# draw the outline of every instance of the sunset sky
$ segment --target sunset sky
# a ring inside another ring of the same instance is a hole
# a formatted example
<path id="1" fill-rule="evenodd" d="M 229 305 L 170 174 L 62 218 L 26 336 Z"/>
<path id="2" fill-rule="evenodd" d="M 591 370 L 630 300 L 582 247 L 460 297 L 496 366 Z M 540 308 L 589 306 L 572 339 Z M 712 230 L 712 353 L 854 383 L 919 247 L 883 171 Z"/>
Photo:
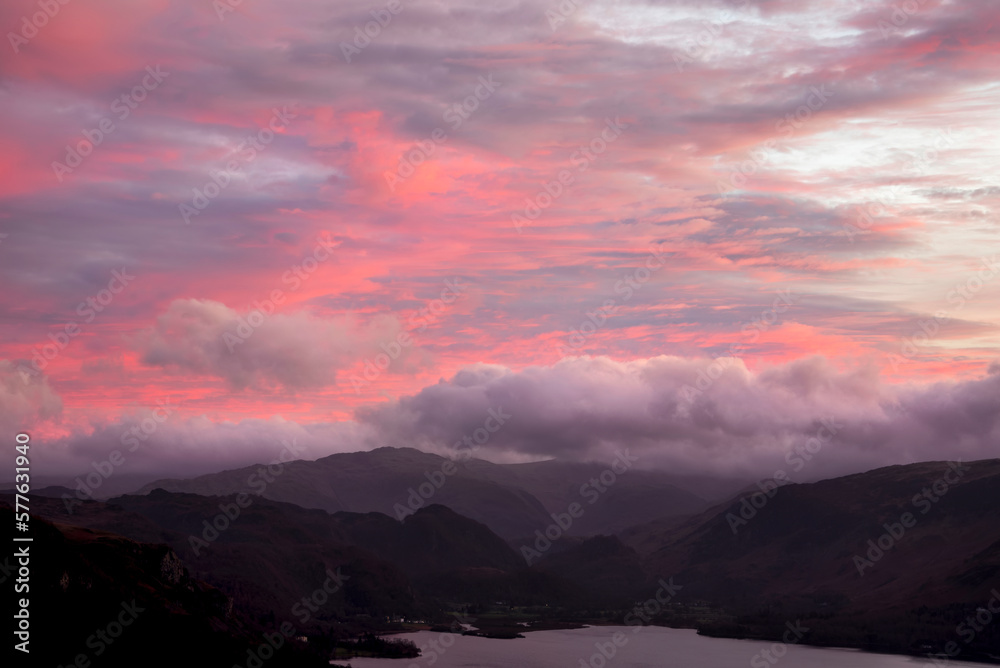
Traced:
<path id="1" fill-rule="evenodd" d="M 310 457 L 393 444 L 445 452 L 500 407 L 512 416 L 476 455 L 499 461 L 608 458 L 620 446 L 641 454 L 640 465 L 765 476 L 832 419 L 836 433 L 803 478 L 919 460 L 1000 456 L 1000 251 L 997 241 L 1000 194 L 1000 4 L 991 1 L 737 0 L 733 2 L 316 0 L 7 0 L 0 5 L 0 174 L 0 431 L 32 433 L 36 471 L 71 475 L 122 448 L 131 473 L 195 473 L 271 459 L 293 438 Z M 125 435 L 145 421 L 147 432 L 136 451 L 123 449 Z"/>

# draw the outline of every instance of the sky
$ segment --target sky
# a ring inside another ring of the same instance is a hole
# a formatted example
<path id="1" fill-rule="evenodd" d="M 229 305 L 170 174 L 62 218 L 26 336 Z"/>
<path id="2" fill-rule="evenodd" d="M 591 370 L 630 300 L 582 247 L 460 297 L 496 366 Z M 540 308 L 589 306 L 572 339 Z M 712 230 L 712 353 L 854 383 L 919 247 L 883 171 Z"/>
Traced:
<path id="1" fill-rule="evenodd" d="M 128 473 L 192 474 L 272 459 L 292 442 L 310 458 L 382 446 L 411 446 L 446 455 L 497 411 L 509 416 L 475 448 L 492 461 L 611 460 L 616 449 L 630 447 L 646 468 L 767 476 L 811 447 L 807 478 L 925 460 L 1000 456 L 1000 252 L 997 247 L 1000 149 L 1000 4 L 967 0 L 520 1 L 108 0 L 8 0 L 0 5 L 0 283 L 0 429 L 7 439 L 22 430 L 31 434 L 36 470 L 67 476 L 122 452 Z"/>

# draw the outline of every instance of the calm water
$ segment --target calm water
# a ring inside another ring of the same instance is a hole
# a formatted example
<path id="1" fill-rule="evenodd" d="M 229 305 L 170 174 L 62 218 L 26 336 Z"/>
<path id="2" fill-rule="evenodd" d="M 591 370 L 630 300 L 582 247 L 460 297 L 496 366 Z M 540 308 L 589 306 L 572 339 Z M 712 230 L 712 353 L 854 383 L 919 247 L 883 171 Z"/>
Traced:
<path id="1" fill-rule="evenodd" d="M 927 659 L 866 653 L 852 650 L 825 649 L 791 645 L 779 660 L 772 654 L 770 663 L 760 652 L 772 649 L 775 643 L 699 637 L 695 631 L 652 627 L 592 627 L 566 631 L 547 631 L 526 633 L 524 639 L 500 640 L 427 632 L 404 634 L 393 637 L 411 639 L 425 654 L 417 659 L 352 659 L 348 662 L 355 668 L 510 668 L 771 668 L 915 668 L 932 665 Z M 612 652 L 608 644 L 615 632 L 622 632 L 627 640 L 617 648 L 612 659 L 603 663 L 595 643 L 603 645 L 607 653 Z M 433 639 L 443 649 L 432 663 L 434 652 L 427 647 Z M 971 667 L 984 664 L 958 662 L 951 665 Z M 442 640 L 451 645 L 444 648 Z"/>

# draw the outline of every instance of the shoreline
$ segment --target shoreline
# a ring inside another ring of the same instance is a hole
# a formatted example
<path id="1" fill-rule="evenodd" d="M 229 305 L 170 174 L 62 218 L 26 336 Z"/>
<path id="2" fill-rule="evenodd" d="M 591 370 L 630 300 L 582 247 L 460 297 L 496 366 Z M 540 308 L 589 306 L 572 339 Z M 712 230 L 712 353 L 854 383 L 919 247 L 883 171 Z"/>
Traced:
<path id="1" fill-rule="evenodd" d="M 706 638 L 725 639 L 752 642 L 775 642 L 819 649 L 893 656 L 898 656 L 919 658 L 932 662 L 945 662 L 945 659 L 932 652 L 911 652 L 899 650 L 877 649 L 839 645 L 803 640 L 793 643 L 783 643 L 780 635 L 774 636 L 763 634 L 755 636 L 747 635 L 729 635 L 722 633 L 706 633 L 693 625 L 647 624 L 641 626 L 693 631 L 696 635 Z M 425 628 L 403 630 L 395 630 L 381 635 L 395 635 L 424 632 L 437 632 L 494 639 L 510 640 L 524 638 L 524 634 L 528 633 L 563 630 L 575 630 L 596 627 L 619 628 L 631 629 L 635 626 L 601 620 L 590 622 L 552 622 L 541 627 L 529 626 L 518 626 L 519 632 L 514 635 L 502 632 L 494 633 L 477 629 L 456 632 L 447 627 L 435 627 L 427 624 Z M 1000 657 L 985 656 L 949 657 L 946 663 L 957 662 L 969 665 L 1000 665 Z"/>

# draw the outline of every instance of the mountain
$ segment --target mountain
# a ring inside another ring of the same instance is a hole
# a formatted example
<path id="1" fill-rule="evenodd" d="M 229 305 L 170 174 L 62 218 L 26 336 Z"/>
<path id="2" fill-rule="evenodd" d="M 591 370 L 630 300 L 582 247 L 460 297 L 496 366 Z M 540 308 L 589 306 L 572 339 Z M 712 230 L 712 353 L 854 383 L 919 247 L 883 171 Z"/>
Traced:
<path id="1" fill-rule="evenodd" d="M 184 480 L 160 480 L 143 486 L 138 493 L 144 494 L 156 489 L 205 495 L 260 494 L 266 498 L 333 512 L 379 512 L 399 519 L 422 507 L 433 503 L 442 504 L 465 516 L 485 524 L 504 537 L 527 535 L 550 521 L 544 507 L 532 496 L 524 491 L 470 477 L 459 470 L 449 476 L 441 470 L 450 460 L 413 449 L 382 448 L 374 451 L 334 455 L 314 461 L 290 461 L 271 468 L 279 475 L 269 475 L 264 464 Z"/>
<path id="2" fill-rule="evenodd" d="M 159 476 L 146 473 L 135 474 L 121 470 L 115 470 L 114 475 L 107 476 L 101 475 L 95 478 L 95 467 L 80 472 L 78 476 L 32 475 L 32 493 L 42 494 L 42 490 L 47 490 L 47 495 L 60 495 L 65 492 L 73 496 L 81 486 L 85 489 L 87 497 L 98 500 L 133 492 L 140 487 L 162 476 L 162 472 Z M 15 486 L 14 482 L 0 482 L 0 494 L 13 494 Z"/>
<path id="3" fill-rule="evenodd" d="M 620 483 L 627 483 L 629 478 L 638 479 L 679 490 L 688 494 L 687 499 L 700 501 L 700 503 L 721 501 L 729 497 L 746 485 L 747 480 L 720 476 L 678 474 L 666 471 L 637 469 L 630 464 L 640 461 L 624 449 L 608 462 L 566 462 L 555 460 L 500 465 L 482 460 L 470 459 L 465 465 L 478 476 L 498 482 L 519 485 L 536 495 L 545 503 L 552 501 L 559 503 L 567 501 L 566 493 L 575 493 L 579 486 L 607 469 L 619 466 L 614 462 L 626 462 L 630 463 L 627 473 L 622 475 L 612 487 Z M 555 490 L 568 482 L 576 483 L 567 489 Z"/>
<path id="4" fill-rule="evenodd" d="M 562 549 L 553 551 L 538 562 L 538 570 L 557 575 L 574 583 L 586 583 L 587 593 L 593 597 L 591 602 L 614 600 L 621 597 L 639 597 L 649 585 L 649 579 L 638 553 L 615 536 L 598 536 L 585 539 L 569 539 Z"/>
<path id="5" fill-rule="evenodd" d="M 260 494 L 266 498 L 329 511 L 379 512 L 399 519 L 428 504 L 441 504 L 466 517 L 485 524 L 504 539 L 512 540 L 530 536 L 552 523 L 551 513 L 563 513 L 571 502 L 584 502 L 588 510 L 568 533 L 581 536 L 613 532 L 648 519 L 701 512 L 709 505 L 705 500 L 677 486 L 678 477 L 658 472 L 627 470 L 590 505 L 594 491 L 585 496 L 580 490 L 608 469 L 608 465 L 543 462 L 533 464 L 503 465 L 477 460 L 458 462 L 410 448 L 381 448 L 372 451 L 332 455 L 315 461 L 290 461 L 271 468 L 279 473 L 271 475 L 263 464 L 184 480 L 159 480 L 142 487 L 137 493 L 146 494 L 156 489 L 205 495 Z"/>
<path id="6" fill-rule="evenodd" d="M 1000 529 L 996 509 L 1000 503 L 1000 459 L 966 463 L 931 462 L 890 467 L 810 484 L 764 485 L 768 492 L 746 493 L 686 521 L 649 523 L 621 533 L 623 540 L 641 554 L 647 574 L 672 578 L 683 587 L 679 601 L 704 601 L 720 606 L 739 620 L 715 626 L 720 635 L 754 636 L 798 619 L 811 628 L 812 642 L 904 652 L 939 651 L 948 640 L 961 641 L 955 631 L 965 618 L 989 602 L 1000 585 Z M 1000 624 L 975 633 L 961 658 L 1000 656 Z"/>

